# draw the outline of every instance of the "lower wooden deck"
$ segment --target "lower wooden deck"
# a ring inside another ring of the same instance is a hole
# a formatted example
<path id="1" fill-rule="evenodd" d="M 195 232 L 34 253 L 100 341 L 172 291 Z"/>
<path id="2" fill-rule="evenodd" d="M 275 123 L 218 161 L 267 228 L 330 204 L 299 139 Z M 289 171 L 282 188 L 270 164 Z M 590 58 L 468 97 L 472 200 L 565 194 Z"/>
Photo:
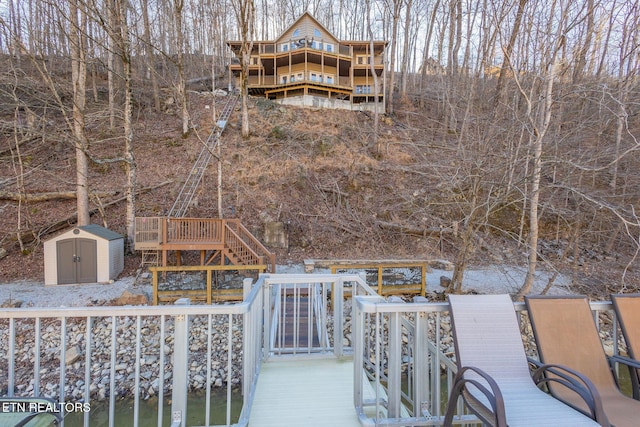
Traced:
<path id="1" fill-rule="evenodd" d="M 353 393 L 354 389 L 354 367 L 352 359 L 320 358 L 298 358 L 294 359 L 271 360 L 263 364 L 260 372 L 249 422 L 249 427 L 262 427 L 303 426 L 307 427 L 322 426 L 360 427 L 360 423 L 354 407 Z"/>

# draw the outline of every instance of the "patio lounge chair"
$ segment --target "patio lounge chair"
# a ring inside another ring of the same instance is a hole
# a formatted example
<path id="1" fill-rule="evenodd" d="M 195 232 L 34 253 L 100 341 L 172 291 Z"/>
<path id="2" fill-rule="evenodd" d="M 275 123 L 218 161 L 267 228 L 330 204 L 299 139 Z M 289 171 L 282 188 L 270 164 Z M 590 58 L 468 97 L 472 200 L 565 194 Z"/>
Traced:
<path id="1" fill-rule="evenodd" d="M 584 387 L 571 385 L 583 394 L 593 408 L 587 412 L 593 415 L 593 419 L 556 399 L 542 390 L 535 384 L 530 372 L 513 303 L 508 295 L 449 295 L 450 311 L 458 370 L 450 396 L 444 426 L 451 426 L 458 399 L 461 395 L 469 410 L 480 418 L 485 425 L 501 427 L 536 426 L 609 426 L 608 422 L 598 405 L 598 396 L 588 392 L 588 379 Z"/>
<path id="2" fill-rule="evenodd" d="M 640 294 L 612 294 L 611 298 L 623 335 L 627 348 L 627 352 L 630 358 L 636 360 L 640 360 Z M 640 370 L 629 366 L 630 376 L 632 383 L 633 398 L 640 401 Z"/>
<path id="3" fill-rule="evenodd" d="M 619 390 L 608 359 L 604 351 L 592 312 L 587 298 L 583 296 L 569 297 L 551 297 L 537 296 L 525 298 L 537 346 L 540 362 L 547 364 L 561 364 L 582 373 L 592 381 L 601 397 L 604 410 L 611 424 L 617 427 L 637 427 L 640 421 L 640 402 L 624 395 Z M 555 382 L 548 382 L 550 391 L 555 397 L 569 402 L 573 405 L 584 408 L 582 403 L 555 386 Z"/>

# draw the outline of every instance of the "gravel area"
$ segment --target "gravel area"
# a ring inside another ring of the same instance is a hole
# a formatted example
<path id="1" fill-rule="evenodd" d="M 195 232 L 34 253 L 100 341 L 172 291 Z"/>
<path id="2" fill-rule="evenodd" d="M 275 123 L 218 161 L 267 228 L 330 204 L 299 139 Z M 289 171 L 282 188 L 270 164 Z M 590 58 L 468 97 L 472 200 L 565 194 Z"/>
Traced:
<path id="1" fill-rule="evenodd" d="M 112 301 L 120 297 L 125 290 L 135 290 L 140 293 L 140 289 L 151 294 L 151 285 L 134 285 L 134 277 L 125 277 L 112 283 L 100 284 L 54 285 L 45 286 L 42 282 L 18 281 L 6 284 L 0 284 L 0 304 L 5 306 L 13 302 L 22 301 L 22 307 L 77 307 L 101 305 L 108 305 Z"/>
<path id="2" fill-rule="evenodd" d="M 151 284 L 141 284 L 140 279 L 136 284 L 134 277 L 125 277 L 111 283 L 101 284 L 55 285 L 45 286 L 42 282 L 26 281 L 17 281 L 0 285 L 0 305 L 6 306 L 15 301 L 22 301 L 22 307 L 62 307 L 106 305 L 118 298 L 127 290 L 133 293 L 143 293 L 150 296 L 152 292 Z M 473 291 L 486 294 L 495 293 L 515 293 L 523 282 L 526 270 L 522 268 L 507 266 L 490 266 L 480 269 L 470 269 L 466 272 L 463 287 L 464 291 Z M 443 292 L 439 282 L 441 276 L 451 277 L 452 272 L 434 269 L 427 274 L 427 292 Z M 568 277 L 558 276 L 548 294 L 566 294 L 571 293 Z M 532 293 L 540 293 L 546 285 L 550 277 L 549 273 L 539 272 Z M 303 272 L 303 265 L 277 266 L 277 273 L 299 273 Z M 329 272 L 322 270 L 316 273 Z"/>

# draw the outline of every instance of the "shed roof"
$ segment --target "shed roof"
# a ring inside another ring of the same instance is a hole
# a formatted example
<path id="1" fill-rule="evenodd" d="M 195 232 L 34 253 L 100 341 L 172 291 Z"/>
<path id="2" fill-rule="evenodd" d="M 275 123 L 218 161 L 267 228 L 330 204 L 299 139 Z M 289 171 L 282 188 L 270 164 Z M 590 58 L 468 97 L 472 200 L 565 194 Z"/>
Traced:
<path id="1" fill-rule="evenodd" d="M 96 224 L 88 224 L 90 225 L 79 226 L 75 228 L 77 228 L 94 235 L 109 241 L 123 238 L 123 236 L 115 232 L 104 227 L 100 226 Z"/>

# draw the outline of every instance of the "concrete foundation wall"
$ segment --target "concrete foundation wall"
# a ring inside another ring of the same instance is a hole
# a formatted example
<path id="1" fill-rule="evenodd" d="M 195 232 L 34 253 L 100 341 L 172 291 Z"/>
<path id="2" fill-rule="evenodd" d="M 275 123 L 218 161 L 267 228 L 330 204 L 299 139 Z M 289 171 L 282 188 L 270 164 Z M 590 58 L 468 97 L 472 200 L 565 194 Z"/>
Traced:
<path id="1" fill-rule="evenodd" d="M 337 109 L 356 111 L 364 111 L 375 112 L 375 103 L 367 103 L 351 104 L 351 102 L 347 100 L 342 100 L 334 98 L 328 98 L 309 95 L 302 95 L 304 96 L 289 97 L 275 100 L 275 102 L 285 105 L 308 107 L 318 108 Z M 383 102 L 379 102 L 378 105 L 378 113 L 383 114 L 385 113 L 385 106 Z"/>

